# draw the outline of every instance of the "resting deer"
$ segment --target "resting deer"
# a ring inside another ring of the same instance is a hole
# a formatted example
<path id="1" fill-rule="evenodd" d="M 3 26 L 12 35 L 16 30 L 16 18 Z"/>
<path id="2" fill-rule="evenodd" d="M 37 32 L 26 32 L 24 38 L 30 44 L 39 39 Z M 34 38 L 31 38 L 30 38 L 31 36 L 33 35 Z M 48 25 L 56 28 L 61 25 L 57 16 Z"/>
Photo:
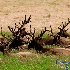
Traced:
<path id="1" fill-rule="evenodd" d="M 25 44 L 25 42 L 23 42 L 22 38 L 27 35 L 28 35 L 30 34 L 26 32 L 24 26 L 26 24 L 32 21 L 30 21 L 31 18 L 31 14 L 30 16 L 27 20 L 26 18 L 26 14 L 25 17 L 24 22 L 23 20 L 21 24 L 20 22 L 18 26 L 15 22 L 15 28 L 10 28 L 12 27 L 8 26 L 9 30 L 12 32 L 12 36 L 13 38 L 11 44 L 9 45 L 9 49 L 14 48 L 19 48 L 17 47 Z M 20 26 L 19 27 L 19 25 L 20 25 Z"/>
<path id="2" fill-rule="evenodd" d="M 9 41 L 8 43 L 9 39 L 3 34 L 2 30 L 2 26 L 1 29 L 1 35 L 4 37 L 0 38 L 0 50 L 3 54 L 4 55 L 9 55 L 8 50 L 8 45 Z"/>
<path id="3" fill-rule="evenodd" d="M 46 31 L 48 31 L 45 26 L 45 30 L 41 31 L 41 33 L 37 36 L 35 38 L 35 34 L 34 36 L 35 32 L 35 28 L 34 27 L 34 32 L 33 34 L 31 31 L 31 24 L 30 26 L 30 35 L 32 38 L 31 42 L 30 40 L 29 42 L 28 49 L 32 48 L 36 50 L 37 51 L 42 51 L 43 47 L 43 44 L 39 41 L 43 38 L 41 38 Z"/>

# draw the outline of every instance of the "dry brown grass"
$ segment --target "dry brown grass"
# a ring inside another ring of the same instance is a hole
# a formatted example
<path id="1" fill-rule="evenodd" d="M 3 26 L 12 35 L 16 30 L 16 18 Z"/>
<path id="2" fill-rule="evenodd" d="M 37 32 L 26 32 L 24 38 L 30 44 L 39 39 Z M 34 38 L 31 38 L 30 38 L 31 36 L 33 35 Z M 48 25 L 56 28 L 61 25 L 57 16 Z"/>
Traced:
<path id="1" fill-rule="evenodd" d="M 29 25 L 32 24 L 32 28 L 33 28 L 35 27 L 37 31 L 41 30 L 42 29 L 46 26 L 48 29 L 50 24 L 51 24 L 53 28 L 54 30 L 55 28 L 55 32 L 57 27 L 57 26 L 61 24 L 62 21 L 67 21 L 67 18 L 70 18 L 69 14 L 70 16 L 70 1 L 68 0 L 57 0 L 59 1 L 55 0 L 50 1 L 52 0 L 0 0 L 0 27 L 2 26 L 4 30 L 8 30 L 7 26 L 9 25 L 13 27 L 14 26 L 14 22 L 15 23 L 21 22 L 24 18 L 25 13 L 26 14 L 28 18 L 30 14 L 31 16 L 32 14 L 32 20 L 31 18 L 32 22 L 27 25 L 26 26 L 28 31 L 29 29 Z M 70 25 L 69 26 L 70 28 Z"/>

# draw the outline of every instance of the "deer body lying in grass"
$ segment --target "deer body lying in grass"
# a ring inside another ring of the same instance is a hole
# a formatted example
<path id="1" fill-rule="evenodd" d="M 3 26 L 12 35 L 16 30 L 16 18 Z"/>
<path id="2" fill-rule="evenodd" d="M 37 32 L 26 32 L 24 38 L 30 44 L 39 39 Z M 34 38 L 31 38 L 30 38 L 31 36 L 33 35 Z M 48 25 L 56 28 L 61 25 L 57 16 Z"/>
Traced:
<path id="1" fill-rule="evenodd" d="M 61 37 L 60 36 L 60 40 L 58 42 L 59 45 L 64 47 L 68 47 L 70 44 L 70 39 L 69 38 Z"/>
<path id="2" fill-rule="evenodd" d="M 24 25 L 32 21 L 30 21 L 31 18 L 31 14 L 30 16 L 26 21 L 26 14 L 25 17 L 24 22 L 23 20 L 21 24 L 20 21 L 18 26 L 15 22 L 15 28 L 10 28 L 12 27 L 8 26 L 9 29 L 12 33 L 13 41 L 12 39 L 10 46 L 9 44 L 9 49 L 15 48 L 13 49 L 17 48 L 18 50 L 18 46 L 24 45 L 25 43 L 23 39 L 21 38 L 25 38 L 23 37 L 29 34 L 29 33 L 25 31 Z"/>
<path id="3" fill-rule="evenodd" d="M 32 49 L 34 49 L 38 52 L 42 51 L 43 49 L 43 42 L 46 42 L 44 40 L 46 39 L 42 39 L 43 34 L 47 31 L 48 31 L 45 26 L 45 29 L 42 31 L 41 32 L 38 36 L 35 36 L 35 27 L 34 29 L 34 33 L 31 32 L 31 24 L 30 26 L 30 35 L 32 38 L 32 40 L 28 42 L 29 44 L 28 45 L 28 49 L 34 48 Z M 49 43 L 49 40 L 48 41 Z"/>
<path id="4" fill-rule="evenodd" d="M 53 41 L 54 37 L 50 36 L 47 37 L 42 39 L 41 38 L 40 43 L 43 45 L 52 45 L 53 43 Z"/>

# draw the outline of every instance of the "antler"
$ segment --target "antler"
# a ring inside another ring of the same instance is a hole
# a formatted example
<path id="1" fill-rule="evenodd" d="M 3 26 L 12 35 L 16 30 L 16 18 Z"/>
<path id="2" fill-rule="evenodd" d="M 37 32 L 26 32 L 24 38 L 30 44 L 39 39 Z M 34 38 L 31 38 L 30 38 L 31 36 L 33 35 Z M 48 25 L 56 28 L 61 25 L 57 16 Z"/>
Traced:
<path id="1" fill-rule="evenodd" d="M 32 38 L 33 40 L 35 37 L 34 33 L 35 35 L 35 29 L 34 27 L 34 32 L 32 34 L 31 26 L 30 24 L 30 34 L 29 34 Z"/>
<path id="2" fill-rule="evenodd" d="M 42 37 L 45 32 L 48 31 L 50 31 L 46 29 L 46 26 L 43 31 L 42 30 L 39 36 L 38 34 L 38 38 Z"/>
<path id="3" fill-rule="evenodd" d="M 25 24 L 30 23 L 28 22 L 32 22 L 30 21 L 31 17 L 31 14 L 30 16 L 26 21 L 26 14 L 25 17 L 24 22 L 23 20 L 21 24 L 19 21 L 20 26 L 15 23 L 15 28 L 10 28 L 12 27 L 8 26 L 9 29 L 12 33 L 14 37 L 18 37 L 19 35 L 19 38 L 22 34 L 22 31 L 25 31 L 25 29 L 23 28 Z"/>
<path id="4" fill-rule="evenodd" d="M 57 28 L 60 29 L 60 32 L 56 33 L 59 35 L 64 37 L 68 37 L 70 35 L 65 31 L 69 30 L 64 28 L 69 24 L 70 24 L 69 18 L 68 19 L 68 23 L 66 23 L 66 21 L 64 25 L 62 21 L 62 25 L 59 26 L 62 26 Z"/>
<path id="5" fill-rule="evenodd" d="M 66 31 L 69 29 L 66 30 L 64 29 L 69 23 L 70 25 L 69 17 L 68 19 L 68 23 L 65 22 L 65 24 L 63 24 L 63 21 L 62 23 L 63 25 L 61 26 L 60 24 L 61 28 L 59 26 L 58 29 L 63 30 L 63 29 Z"/>
<path id="6" fill-rule="evenodd" d="M 50 26 L 51 30 L 50 31 L 52 34 L 53 36 L 53 31 L 51 25 Z"/>
<path id="7" fill-rule="evenodd" d="M 37 36 L 35 38 L 35 29 L 34 27 L 34 32 L 32 34 L 31 28 L 31 24 L 30 27 L 30 35 L 34 41 L 34 39 L 36 39 L 40 40 L 43 35 L 46 31 L 50 31 L 46 29 L 46 26 L 42 32 L 41 30 L 41 33 Z"/>

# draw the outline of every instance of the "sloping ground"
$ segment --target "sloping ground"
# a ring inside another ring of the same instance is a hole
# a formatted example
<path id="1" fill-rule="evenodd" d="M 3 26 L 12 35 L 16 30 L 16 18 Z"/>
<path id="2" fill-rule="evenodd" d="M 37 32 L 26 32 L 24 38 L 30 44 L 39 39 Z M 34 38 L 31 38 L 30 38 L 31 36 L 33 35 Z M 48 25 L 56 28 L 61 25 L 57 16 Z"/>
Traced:
<path id="1" fill-rule="evenodd" d="M 63 20 L 63 22 L 68 20 L 66 19 L 69 18 L 70 18 L 69 14 L 70 16 L 70 0 L 0 0 L 0 28 L 2 25 L 4 32 L 5 30 L 9 31 L 8 30 L 7 26 L 9 25 L 13 27 L 14 27 L 14 23 L 16 23 L 21 22 L 24 18 L 25 13 L 26 14 L 28 18 L 30 14 L 31 16 L 32 14 L 32 18 L 31 20 L 32 22 L 27 25 L 26 24 L 27 30 L 28 31 L 29 29 L 29 25 L 32 24 L 32 28 L 33 28 L 35 27 L 37 31 L 41 30 L 42 29 L 46 26 L 48 29 L 51 23 L 53 29 L 56 31 L 57 31 L 57 26 L 59 26 Z M 68 28 L 70 29 L 70 24 Z"/>
<path id="2" fill-rule="evenodd" d="M 70 49 L 66 48 L 67 49 L 63 48 L 53 48 L 55 49 L 50 49 L 50 50 L 55 52 L 56 54 L 60 55 L 69 56 L 70 54 Z"/>

